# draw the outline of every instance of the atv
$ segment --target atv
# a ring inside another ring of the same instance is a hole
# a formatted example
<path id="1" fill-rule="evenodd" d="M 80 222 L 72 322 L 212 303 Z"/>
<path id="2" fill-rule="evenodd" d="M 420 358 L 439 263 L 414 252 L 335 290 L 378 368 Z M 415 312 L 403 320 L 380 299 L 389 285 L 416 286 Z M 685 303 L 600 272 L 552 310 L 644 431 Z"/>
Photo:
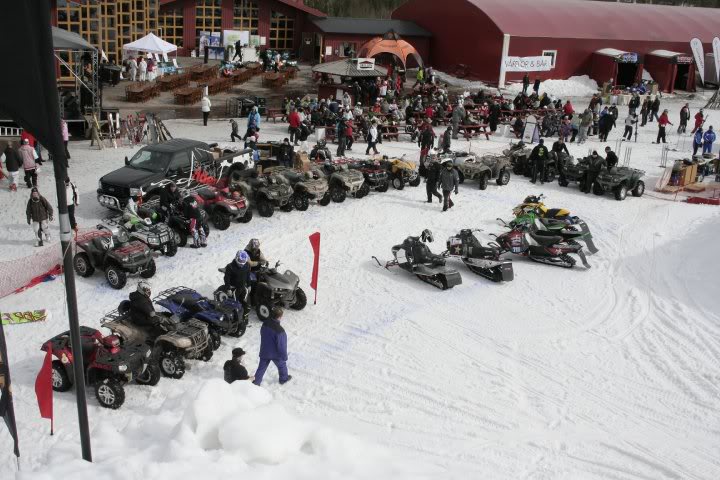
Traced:
<path id="1" fill-rule="evenodd" d="M 157 251 L 168 257 L 172 257 L 177 253 L 178 247 L 175 236 L 171 228 L 167 224 L 160 222 L 157 215 L 148 214 L 139 208 L 138 216 L 133 216 L 126 223 L 119 217 L 108 217 L 102 221 L 103 224 L 119 231 L 123 229 L 130 240 L 136 240 L 145 244 L 153 251 Z"/>
<path id="2" fill-rule="evenodd" d="M 421 280 L 441 290 L 446 290 L 462 283 L 461 274 L 456 270 L 445 266 L 445 256 L 432 253 L 426 243 L 433 240 L 432 233 L 427 229 L 422 232 L 420 237 L 408 236 L 403 243 L 392 247 L 393 260 L 386 262 L 384 266 L 376 257 L 372 257 L 378 265 L 387 269 L 397 266 L 415 275 Z"/>
<path id="3" fill-rule="evenodd" d="M 332 161 L 332 155 L 330 150 L 327 146 L 325 139 L 317 141 L 317 143 L 312 149 L 309 156 L 310 161 L 314 162 L 323 163 Z"/>
<path id="4" fill-rule="evenodd" d="M 508 281 L 512 281 L 514 277 L 513 266 L 510 260 L 501 259 L 502 250 L 498 244 L 494 242 L 489 242 L 485 247 L 472 232 L 479 232 L 482 230 L 463 229 L 458 234 L 448 238 L 447 243 L 447 251 L 442 255 L 453 257 L 459 257 L 472 272 L 496 282 Z"/>
<path id="5" fill-rule="evenodd" d="M 80 326 L 80 337 L 83 364 L 86 382 L 94 388 L 96 397 L 101 406 L 111 409 L 119 409 L 125 401 L 124 385 L 134 380 L 141 385 L 156 385 L 161 377 L 159 367 L 153 363 L 149 363 L 152 348 L 141 342 L 120 345 L 120 339 L 116 335 L 103 336 L 101 332 L 92 328 Z M 52 338 L 43 344 L 41 350 L 47 352 L 49 347 L 56 359 L 52 361 L 52 387 L 54 391 L 63 392 L 70 390 L 73 386 L 74 357 L 70 337 L 70 332 L 66 331 Z"/>
<path id="6" fill-rule="evenodd" d="M 120 338 L 123 344 L 132 344 L 145 343 L 153 348 L 153 357 L 157 362 L 163 375 L 172 378 L 179 379 L 184 375 L 186 367 L 185 359 L 200 359 L 208 362 L 213 356 L 213 345 L 209 336 L 207 323 L 197 319 L 192 319 L 182 322 L 178 316 L 168 313 L 157 313 L 159 324 L 154 327 L 144 327 L 136 325 L 131 317 L 129 300 L 125 300 L 120 303 L 118 308 L 105 315 L 100 321 L 103 326 L 109 329 Z"/>
<path id="7" fill-rule="evenodd" d="M 415 164 L 401 159 L 384 159 L 380 164 L 386 169 L 391 184 L 396 190 L 401 190 L 408 184 L 413 187 L 420 185 L 421 181 L 418 170 Z"/>
<path id="8" fill-rule="evenodd" d="M 304 211 L 308 209 L 311 200 L 316 201 L 322 206 L 327 206 L 330 201 L 329 187 L 326 179 L 324 175 L 316 170 L 312 170 L 308 172 L 303 172 L 285 167 L 279 166 L 277 167 L 271 167 L 263 170 L 263 175 L 277 175 L 283 178 L 293 189 L 292 203 L 295 209 L 299 211 Z"/>
<path id="9" fill-rule="evenodd" d="M 365 181 L 369 188 L 381 193 L 386 192 L 389 188 L 388 171 L 372 161 L 364 160 L 353 160 L 348 163 L 348 167 L 359 171 L 364 175 Z"/>
<path id="10" fill-rule="evenodd" d="M 258 318 L 262 321 L 267 320 L 270 316 L 271 311 L 274 306 L 278 305 L 295 310 L 303 310 L 307 303 L 307 298 L 305 293 L 299 285 L 299 277 L 293 272 L 287 269 L 283 274 L 276 271 L 281 262 L 277 261 L 275 268 L 269 268 L 267 264 L 261 266 L 258 271 L 254 273 L 255 279 L 248 301 L 251 305 L 255 307 Z M 235 289 L 221 284 L 214 293 L 215 301 L 222 302 L 236 298 Z M 225 269 L 221 268 L 219 272 L 224 273 Z"/>
<path id="11" fill-rule="evenodd" d="M 241 303 L 232 298 L 228 298 L 223 301 L 211 300 L 201 295 L 196 291 L 186 287 L 181 286 L 168 289 L 157 295 L 152 301 L 161 306 L 172 314 L 178 316 L 181 321 L 186 321 L 193 318 L 204 322 L 208 325 L 210 340 L 213 345 L 213 351 L 220 347 L 221 335 L 227 335 L 238 338 L 245 334 L 248 321 L 243 319 L 243 308 Z"/>
<path id="12" fill-rule="evenodd" d="M 256 207 L 261 217 L 271 217 L 277 207 L 285 211 L 291 211 L 293 208 L 292 198 L 294 193 L 292 187 L 288 185 L 284 178 L 276 174 L 265 175 L 261 175 L 255 170 L 250 169 L 241 171 L 232 180 L 234 183 L 230 187 L 240 189 L 246 198 L 250 200 Z"/>
<path id="13" fill-rule="evenodd" d="M 631 192 L 634 197 L 641 197 L 645 191 L 645 185 L 643 180 L 641 180 L 645 173 L 644 171 L 627 167 L 614 167 L 609 170 L 604 170 L 598 175 L 597 180 L 593 187 L 593 193 L 597 195 L 603 195 L 609 191 L 612 191 L 617 201 L 622 201 L 627 197 L 627 193 Z M 577 182 L 582 190 L 587 179 L 590 157 L 585 157 L 573 165 L 566 166 L 565 171 L 566 181 L 559 184 L 566 187 L 570 182 Z"/>
<path id="14" fill-rule="evenodd" d="M 138 274 L 143 278 L 152 278 L 156 271 L 156 266 L 152 252 L 148 246 L 136 240 L 130 241 L 126 231 L 122 229 L 114 231 L 103 225 L 98 225 L 97 229 L 77 236 L 76 243 L 77 252 L 74 257 L 73 262 L 75 272 L 82 277 L 90 277 L 98 269 L 104 270 L 106 279 L 112 288 L 121 289 L 126 285 L 128 274 Z"/>
<path id="15" fill-rule="evenodd" d="M 536 262 L 569 268 L 573 267 L 577 262 L 569 254 L 575 254 L 579 256 L 584 266 L 589 270 L 590 266 L 587 261 L 581 245 L 575 242 L 571 243 L 566 242 L 561 236 L 547 235 L 536 231 L 535 227 L 524 222 L 510 224 L 510 231 L 500 235 L 495 236 L 497 243 L 503 251 L 527 257 Z"/>
<path id="16" fill-rule="evenodd" d="M 190 233 L 190 219 L 186 218 L 184 213 L 184 209 L 182 205 L 172 205 L 169 216 L 166 220 L 173 232 L 175 239 L 175 241 L 179 247 L 186 247 Z M 207 238 L 209 237 L 210 231 L 208 220 L 208 214 L 204 209 L 200 209 L 201 222 Z M 195 197 L 192 195 L 188 195 L 182 199 L 183 204 L 190 201 Z M 198 202 L 198 206 L 200 206 L 200 202 Z"/>
<path id="17" fill-rule="evenodd" d="M 499 155 L 487 154 L 481 157 L 471 153 L 465 153 L 460 152 L 452 154 L 454 166 L 459 175 L 459 182 L 463 184 L 466 179 L 478 180 L 480 190 L 486 190 L 489 180 L 494 179 L 497 185 L 503 186 L 509 184 L 511 165 L 507 158 L 503 155 Z"/>
<path id="18" fill-rule="evenodd" d="M 253 216 L 253 212 L 241 191 L 237 190 L 230 191 L 228 188 L 219 188 L 211 186 L 203 186 L 192 193 L 198 203 L 210 217 L 214 227 L 219 230 L 227 230 L 233 220 L 243 223 L 249 223 Z"/>
<path id="19" fill-rule="evenodd" d="M 532 173 L 532 167 L 529 161 L 531 150 L 523 141 L 521 141 L 515 144 L 511 144 L 508 149 L 503 150 L 503 154 L 509 161 L 513 168 L 513 173 L 517 175 L 523 175 L 529 177 Z"/>
<path id="20" fill-rule="evenodd" d="M 350 169 L 347 163 L 337 162 L 332 163 L 326 162 L 321 167 L 311 169 L 325 176 L 329 186 L 330 197 L 334 203 L 342 203 L 349 194 L 357 199 L 361 199 L 369 193 L 370 187 L 365 181 L 364 175 L 356 169 Z"/>

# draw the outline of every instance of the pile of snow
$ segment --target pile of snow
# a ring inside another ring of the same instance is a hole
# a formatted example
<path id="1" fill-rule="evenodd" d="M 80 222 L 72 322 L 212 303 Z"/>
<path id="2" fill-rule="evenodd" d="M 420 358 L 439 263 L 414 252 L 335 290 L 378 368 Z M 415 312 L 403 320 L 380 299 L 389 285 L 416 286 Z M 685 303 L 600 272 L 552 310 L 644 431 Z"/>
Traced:
<path id="1" fill-rule="evenodd" d="M 243 381 L 228 384 L 219 378 L 203 382 L 196 391 L 186 394 L 182 403 L 188 405 L 179 420 L 174 415 L 152 414 L 119 430 L 108 422 L 99 424 L 92 433 L 95 463 L 87 463 L 77 458 L 78 447 L 74 442 L 56 444 L 49 452 L 47 465 L 43 466 L 41 472 L 21 473 L 22 480 L 39 480 L 71 477 L 77 480 L 116 479 L 120 480 L 185 478 L 302 479 L 322 479 L 422 478 L 422 474 L 399 468 L 399 461 L 375 447 L 366 445 L 356 438 L 296 417 L 275 401 L 267 390 Z"/>
<path id="2" fill-rule="evenodd" d="M 451 86 L 465 89 L 469 90 L 473 92 L 477 91 L 481 89 L 485 89 L 489 88 L 487 85 L 480 81 L 474 81 L 458 78 L 446 73 L 436 70 L 435 71 L 435 75 L 438 82 L 445 83 Z"/>
<path id="3" fill-rule="evenodd" d="M 540 88 L 540 92 L 545 93 L 554 98 L 561 98 L 590 96 L 597 92 L 599 88 L 597 82 L 586 75 L 574 76 L 566 80 L 549 79 L 541 82 Z M 516 94 L 522 91 L 522 83 L 514 83 L 507 87 L 508 91 Z"/>

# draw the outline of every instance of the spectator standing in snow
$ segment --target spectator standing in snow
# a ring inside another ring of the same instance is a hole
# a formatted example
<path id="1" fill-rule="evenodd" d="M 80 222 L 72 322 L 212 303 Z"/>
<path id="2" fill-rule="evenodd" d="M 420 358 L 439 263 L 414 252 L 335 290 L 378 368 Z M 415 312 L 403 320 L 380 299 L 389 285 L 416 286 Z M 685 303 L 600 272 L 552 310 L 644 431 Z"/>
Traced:
<path id="1" fill-rule="evenodd" d="M 367 142 L 366 155 L 369 155 L 371 149 L 373 150 L 375 155 L 380 154 L 376 147 L 378 140 L 378 132 L 377 123 L 376 119 L 373 119 L 367 133 Z"/>
<path id="2" fill-rule="evenodd" d="M 444 168 L 440 169 L 438 181 L 438 185 L 441 187 L 443 195 L 443 212 L 454 206 L 451 196 L 453 189 L 456 196 L 459 192 L 459 175 L 456 169 L 454 168 L 452 160 L 448 159 L 443 164 Z"/>
<path id="3" fill-rule="evenodd" d="M 247 129 L 245 136 L 244 135 L 243 140 L 245 140 L 250 136 L 256 136 L 256 132 L 259 131 L 260 123 L 261 121 L 257 106 L 254 106 L 248 116 Z"/>
<path id="4" fill-rule="evenodd" d="M 25 174 L 24 179 L 28 188 L 37 187 L 37 165 L 35 161 L 37 159 L 37 155 L 34 149 L 30 146 L 28 138 L 23 140 L 23 145 L 18 150 L 18 154 L 22 162 Z"/>
<path id="5" fill-rule="evenodd" d="M 712 152 L 712 145 L 716 139 L 716 135 L 711 125 L 708 129 L 703 136 L 703 154 L 710 153 Z"/>
<path id="6" fill-rule="evenodd" d="M 638 117 L 634 113 L 630 113 L 626 118 L 624 122 L 625 128 L 623 135 L 623 140 L 631 140 L 633 132 L 633 126 L 638 122 Z"/>
<path id="7" fill-rule="evenodd" d="M 66 167 L 68 167 L 67 162 L 71 157 L 68 148 L 69 136 L 68 123 L 63 119 L 61 119 L 61 129 L 62 137 L 64 145 L 66 157 Z"/>
<path id="8" fill-rule="evenodd" d="M 276 306 L 271 309 L 271 316 L 263 323 L 260 333 L 261 337 L 260 344 L 260 351 L 259 355 L 260 359 L 253 383 L 259 386 L 261 385 L 264 375 L 271 361 L 277 368 L 279 376 L 279 382 L 281 385 L 286 383 L 293 378 L 288 373 L 286 362 L 288 358 L 287 349 L 287 335 L 281 324 L 281 320 L 284 313 L 283 307 Z"/>
<path id="9" fill-rule="evenodd" d="M 523 95 L 527 95 L 527 91 L 529 87 L 530 82 L 529 75 L 526 73 L 523 78 L 523 83 L 522 81 L 523 87 L 522 91 Z"/>
<path id="10" fill-rule="evenodd" d="M 442 153 L 450 153 L 451 151 L 451 145 L 452 127 L 448 126 L 442 137 L 441 142 Z"/>
<path id="11" fill-rule="evenodd" d="M 280 151 L 278 155 L 278 161 L 280 165 L 292 168 L 295 156 L 294 147 L 290 144 L 290 140 L 288 138 L 284 138 L 282 145 L 280 147 Z"/>
<path id="12" fill-rule="evenodd" d="M 250 377 L 247 370 L 243 364 L 243 358 L 246 352 L 241 348 L 234 348 L 231 353 L 232 357 L 230 360 L 226 361 L 223 368 L 224 372 L 224 378 L 227 383 L 232 383 L 235 381 L 254 380 L 254 377 Z"/>
<path id="13" fill-rule="evenodd" d="M 48 221 L 53 221 L 53 209 L 49 203 L 44 197 L 40 195 L 37 188 L 33 187 L 31 191 L 31 195 L 26 207 L 27 225 L 32 225 L 36 240 L 35 246 L 43 246 L 43 234 L 46 241 L 50 240 L 48 225 Z"/>
<path id="14" fill-rule="evenodd" d="M 666 143 L 666 127 L 669 123 L 669 125 L 674 125 L 669 121 L 668 112 L 669 110 L 665 109 L 662 115 L 659 117 L 658 122 L 659 125 L 657 139 L 655 143 L 659 144 L 662 138 L 662 143 Z"/>
<path id="15" fill-rule="evenodd" d="M 79 205 L 79 197 L 76 186 L 70 181 L 69 177 L 66 177 L 64 182 L 66 190 L 66 198 L 68 209 L 68 213 L 71 229 L 77 232 L 77 226 L 75 216 L 75 207 Z"/>
<path id="16" fill-rule="evenodd" d="M 702 147 L 703 141 L 703 137 L 704 133 L 702 127 L 703 126 L 699 126 L 694 132 L 693 141 L 693 156 L 697 155 L 697 151 Z"/>
<path id="17" fill-rule="evenodd" d="M 205 94 L 202 98 L 201 103 L 201 108 L 203 119 L 203 126 L 207 126 L 208 119 L 210 114 L 212 104 L 208 96 Z"/>
<path id="18" fill-rule="evenodd" d="M 653 118 L 657 121 L 659 122 L 659 118 L 658 115 L 660 107 L 660 102 L 659 95 L 656 95 L 650 107 L 650 115 L 649 122 L 653 122 Z"/>
<path id="19" fill-rule="evenodd" d="M 536 77 L 534 82 L 533 89 L 536 95 L 539 95 L 540 84 L 541 82 L 539 78 L 540 77 Z"/>
<path id="20" fill-rule="evenodd" d="M 128 64 L 130 80 L 134 83 L 137 79 L 138 64 L 135 58 L 131 56 L 129 61 Z"/>
<path id="21" fill-rule="evenodd" d="M 458 139 L 459 131 L 459 126 L 462 121 L 465 117 L 466 113 L 464 108 L 460 102 L 454 108 L 452 112 L 452 126 L 453 128 L 452 139 Z"/>
<path id="22" fill-rule="evenodd" d="M 17 186 L 19 174 L 19 169 L 22 162 L 18 153 L 9 141 L 4 151 L 6 167 L 9 175 L 9 187 L 10 191 L 17 191 Z"/>
<path id="23" fill-rule="evenodd" d="M 686 133 L 687 125 L 690 118 L 690 112 L 688 103 L 686 103 L 680 111 L 680 119 L 679 126 L 676 133 L 681 134 Z"/>
<path id="24" fill-rule="evenodd" d="M 642 118 L 642 120 L 641 127 L 646 125 L 650 111 L 651 106 L 650 105 L 649 97 L 645 97 L 645 98 L 642 104 L 640 114 Z"/>
<path id="25" fill-rule="evenodd" d="M 694 117 L 695 121 L 694 128 L 691 133 L 695 133 L 697 129 L 702 129 L 702 125 L 704 124 L 704 112 L 702 107 Z"/>
<path id="26" fill-rule="evenodd" d="M 144 82 L 146 81 L 147 75 L 147 63 L 144 58 L 141 57 L 140 61 L 138 65 L 139 73 L 139 81 Z"/>
<path id="27" fill-rule="evenodd" d="M 600 118 L 598 123 L 599 127 L 599 140 L 602 142 L 606 142 L 609 134 L 615 123 L 614 117 L 613 116 L 606 107 L 600 115 Z"/>
<path id="28" fill-rule="evenodd" d="M 441 166 L 440 164 L 432 154 L 427 157 L 426 176 L 426 183 L 427 203 L 432 203 L 433 196 L 437 197 L 441 204 L 443 201 L 443 197 L 437 190 Z"/>
<path id="29" fill-rule="evenodd" d="M 539 173 L 541 184 L 544 184 L 545 176 L 545 168 L 547 159 L 549 155 L 548 149 L 544 145 L 544 141 L 541 137 L 537 146 L 534 147 L 530 155 L 529 159 L 532 163 L 533 166 L 531 183 L 535 184 Z"/>
<path id="30" fill-rule="evenodd" d="M 581 114 L 577 114 L 572 116 L 572 118 L 570 122 L 571 131 L 572 135 L 570 140 L 570 144 L 571 143 L 575 142 L 577 136 L 580 130 L 581 118 Z"/>
<path id="31" fill-rule="evenodd" d="M 593 113 L 588 107 L 583 113 L 581 117 L 581 121 L 579 131 L 578 144 L 582 144 L 586 141 L 589 134 L 589 131 L 592 125 Z"/>
<path id="32" fill-rule="evenodd" d="M 288 116 L 289 129 L 290 133 L 290 141 L 294 143 L 295 146 L 297 146 L 299 142 L 299 136 L 301 124 L 301 118 L 296 108 L 292 108 Z"/>
<path id="33" fill-rule="evenodd" d="M 239 136 L 238 129 L 239 128 L 237 122 L 233 119 L 232 118 L 229 122 L 231 125 L 231 141 L 234 142 L 236 137 L 238 140 L 242 140 L 242 136 Z"/>

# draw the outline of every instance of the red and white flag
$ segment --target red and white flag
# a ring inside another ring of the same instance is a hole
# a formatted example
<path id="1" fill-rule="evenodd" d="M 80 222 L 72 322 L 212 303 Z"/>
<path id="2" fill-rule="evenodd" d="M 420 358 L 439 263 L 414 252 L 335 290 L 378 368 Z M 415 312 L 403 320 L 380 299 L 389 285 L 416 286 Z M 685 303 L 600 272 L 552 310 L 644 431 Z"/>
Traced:
<path id="1" fill-rule="evenodd" d="M 53 420 L 53 399 L 52 376 L 52 346 L 48 342 L 46 354 L 43 364 L 36 378 L 35 385 L 35 390 L 41 417 L 51 420 L 51 436 L 54 429 Z"/>
<path id="2" fill-rule="evenodd" d="M 309 236 L 309 238 L 314 254 L 314 259 L 312 276 L 310 285 L 315 291 L 315 295 L 314 304 L 318 303 L 317 302 L 318 277 L 319 271 L 320 245 L 320 232 L 316 232 Z"/>

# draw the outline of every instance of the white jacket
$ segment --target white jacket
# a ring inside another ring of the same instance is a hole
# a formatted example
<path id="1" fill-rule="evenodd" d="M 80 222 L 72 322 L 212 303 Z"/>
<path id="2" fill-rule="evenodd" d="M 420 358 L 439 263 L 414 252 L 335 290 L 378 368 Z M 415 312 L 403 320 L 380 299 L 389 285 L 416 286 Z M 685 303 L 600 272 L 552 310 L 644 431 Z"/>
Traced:
<path id="1" fill-rule="evenodd" d="M 369 133 L 370 139 L 372 142 L 376 142 L 378 138 L 378 132 L 377 127 L 373 125 L 369 129 Z"/>
<path id="2" fill-rule="evenodd" d="M 211 106 L 212 106 L 209 97 L 208 98 L 207 96 L 202 98 L 201 102 L 201 106 L 202 112 L 210 112 Z"/>

